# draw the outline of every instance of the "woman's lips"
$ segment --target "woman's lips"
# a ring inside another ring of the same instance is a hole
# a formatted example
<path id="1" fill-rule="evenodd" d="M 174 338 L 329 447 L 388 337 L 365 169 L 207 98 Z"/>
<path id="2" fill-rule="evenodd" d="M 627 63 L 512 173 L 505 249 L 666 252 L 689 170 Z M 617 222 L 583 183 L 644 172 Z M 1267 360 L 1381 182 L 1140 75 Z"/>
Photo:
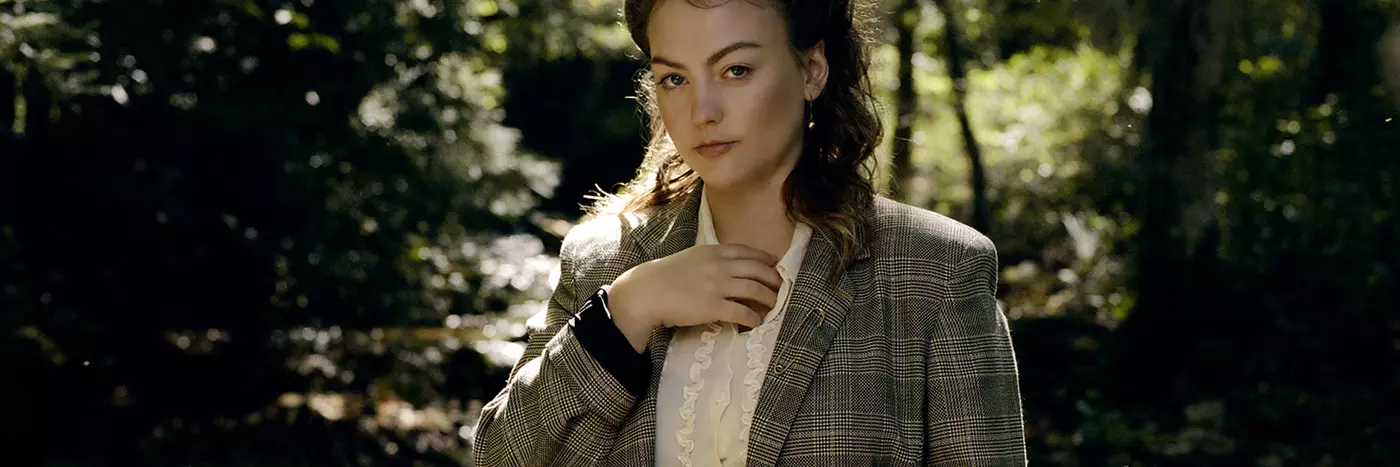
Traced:
<path id="1" fill-rule="evenodd" d="M 711 158 L 720 156 L 730 151 L 737 142 L 738 141 L 733 142 L 719 143 L 715 143 L 698 146 L 695 149 L 697 153 L 704 157 Z"/>

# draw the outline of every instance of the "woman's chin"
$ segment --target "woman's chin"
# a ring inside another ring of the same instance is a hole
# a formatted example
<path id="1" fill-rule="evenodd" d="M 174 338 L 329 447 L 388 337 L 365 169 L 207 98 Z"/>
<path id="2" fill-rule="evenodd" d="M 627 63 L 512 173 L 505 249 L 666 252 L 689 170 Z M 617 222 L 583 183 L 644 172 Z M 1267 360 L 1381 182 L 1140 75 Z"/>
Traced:
<path id="1" fill-rule="evenodd" d="M 777 177 L 770 175 L 762 175 L 752 171 L 730 170 L 726 167 L 718 170 L 713 169 L 704 171 L 696 171 L 706 187 L 718 191 L 741 191 L 766 186 Z"/>
<path id="2" fill-rule="evenodd" d="M 706 187 L 716 190 L 726 190 L 735 187 L 743 179 L 732 174 L 726 173 L 707 172 L 700 173 L 700 177 L 704 182 Z"/>

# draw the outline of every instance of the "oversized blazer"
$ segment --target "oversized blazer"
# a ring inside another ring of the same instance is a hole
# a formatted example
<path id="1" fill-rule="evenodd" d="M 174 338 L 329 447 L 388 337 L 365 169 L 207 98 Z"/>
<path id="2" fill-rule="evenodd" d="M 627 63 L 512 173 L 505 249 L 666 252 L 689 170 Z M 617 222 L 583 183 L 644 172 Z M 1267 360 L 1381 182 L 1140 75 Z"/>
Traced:
<path id="1" fill-rule="evenodd" d="M 816 225 L 794 287 L 753 419 L 747 453 L 749 466 L 907 466 L 1025 466 L 1026 458 L 1017 369 L 1007 321 L 996 305 L 997 259 L 993 242 L 973 229 L 939 214 L 878 197 L 868 215 L 870 233 L 834 286 L 824 277 L 839 269 L 838 248 L 832 230 Z M 574 227 L 563 241 L 559 281 L 543 315 L 531 320 L 527 348 L 512 370 L 506 387 L 484 407 L 474 433 L 473 452 L 476 464 L 487 466 L 643 466 L 655 464 L 655 442 L 674 438 L 672 433 L 656 433 L 657 388 L 674 328 L 657 328 L 647 344 L 652 368 L 649 390 L 637 399 L 580 345 L 568 323 L 594 291 L 637 264 L 671 255 L 695 245 L 700 186 L 643 216 L 598 217 Z"/>

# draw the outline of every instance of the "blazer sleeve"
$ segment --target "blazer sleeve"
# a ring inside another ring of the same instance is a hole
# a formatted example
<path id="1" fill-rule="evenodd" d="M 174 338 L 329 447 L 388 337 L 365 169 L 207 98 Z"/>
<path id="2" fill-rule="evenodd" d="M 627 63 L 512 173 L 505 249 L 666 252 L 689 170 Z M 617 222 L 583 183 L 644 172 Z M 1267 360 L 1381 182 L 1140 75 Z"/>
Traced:
<path id="1" fill-rule="evenodd" d="M 956 267 L 941 315 L 940 332 L 930 343 L 927 369 L 928 387 L 925 419 L 927 464 L 941 466 L 1023 466 L 1027 465 L 1017 367 L 1007 320 L 996 305 L 997 261 L 995 246 L 984 236 L 979 234 L 955 261 Z"/>
<path id="2" fill-rule="evenodd" d="M 473 456 L 477 466 L 595 465 L 610 452 L 617 432 L 637 401 L 626 385 L 610 373 L 580 342 L 576 327 L 570 323 L 576 317 L 570 308 L 576 302 L 573 257 L 570 251 L 570 242 L 566 240 L 560 256 L 560 276 L 541 323 L 531 319 L 526 350 L 511 371 L 506 387 L 484 406 L 474 433 Z"/>

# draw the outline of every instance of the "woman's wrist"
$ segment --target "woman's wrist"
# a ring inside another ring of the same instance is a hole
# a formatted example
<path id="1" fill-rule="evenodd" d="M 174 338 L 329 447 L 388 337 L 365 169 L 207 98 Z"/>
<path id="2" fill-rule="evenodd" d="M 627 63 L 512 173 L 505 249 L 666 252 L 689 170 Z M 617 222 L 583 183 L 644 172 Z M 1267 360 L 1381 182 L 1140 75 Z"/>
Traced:
<path id="1" fill-rule="evenodd" d="M 630 296 L 625 285 L 618 288 L 619 284 L 616 280 L 614 283 L 602 286 L 607 296 L 607 307 L 614 324 L 624 335 L 635 350 L 639 353 L 644 351 L 652 332 L 656 326 L 642 313 L 629 302 Z"/>

